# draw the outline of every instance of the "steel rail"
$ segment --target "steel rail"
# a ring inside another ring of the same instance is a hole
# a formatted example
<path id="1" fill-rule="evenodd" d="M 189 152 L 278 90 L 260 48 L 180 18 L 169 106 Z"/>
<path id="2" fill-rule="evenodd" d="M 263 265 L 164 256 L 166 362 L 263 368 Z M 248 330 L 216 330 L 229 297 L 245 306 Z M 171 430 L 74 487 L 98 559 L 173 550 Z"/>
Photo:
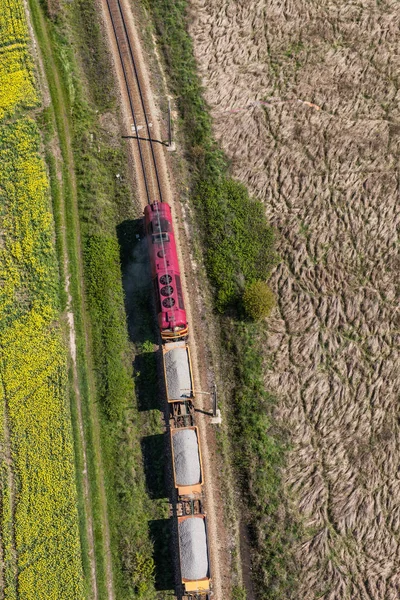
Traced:
<path id="1" fill-rule="evenodd" d="M 163 201 L 162 197 L 162 193 L 160 181 L 158 172 L 157 165 L 150 128 L 146 110 L 146 107 L 142 90 L 139 76 L 127 28 L 120 0 L 117 0 L 117 2 L 123 25 L 128 46 L 130 56 L 134 71 L 140 98 L 149 139 L 150 139 L 150 146 L 156 178 L 159 195 L 160 202 Z"/>
<path id="2" fill-rule="evenodd" d="M 138 89 L 144 117 L 148 134 L 154 170 L 156 177 L 157 184 L 159 195 L 159 201 L 163 203 L 163 198 L 157 165 L 149 123 L 147 116 L 146 107 L 142 90 L 140 83 L 140 79 L 132 49 L 122 7 L 120 0 L 116 0 L 124 30 L 126 40 L 128 47 Z M 165 247 L 161 232 L 160 237 L 160 240 L 163 253 L 163 263 L 165 272 L 173 279 L 173 275 L 171 274 L 167 264 Z M 157 205 L 156 211 L 160 232 L 161 230 L 160 213 Z M 174 305 L 170 307 L 171 312 L 175 315 L 178 308 Z M 148 205 L 153 202 L 148 199 Z"/>
<path id="3" fill-rule="evenodd" d="M 113 14 L 110 0 L 106 0 L 108 8 L 113 29 L 124 77 L 126 90 L 127 90 L 129 101 L 130 106 L 136 133 L 138 133 L 137 123 L 134 109 L 133 105 L 133 101 L 130 88 L 126 69 L 121 48 L 120 41 L 117 31 L 117 28 Z M 139 153 L 143 176 L 147 200 L 150 205 L 151 202 L 151 197 L 147 180 L 145 164 L 140 140 L 137 139 Z M 123 21 L 123 17 L 121 14 L 122 19 Z"/>

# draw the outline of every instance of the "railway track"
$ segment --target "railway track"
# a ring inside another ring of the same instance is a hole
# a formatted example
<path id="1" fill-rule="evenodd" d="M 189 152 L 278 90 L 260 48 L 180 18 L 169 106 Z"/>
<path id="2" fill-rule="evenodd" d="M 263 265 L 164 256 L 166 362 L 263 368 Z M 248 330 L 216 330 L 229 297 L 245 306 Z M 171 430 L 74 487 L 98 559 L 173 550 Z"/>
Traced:
<path id="1" fill-rule="evenodd" d="M 142 90 L 140 76 L 128 30 L 128 26 L 125 18 L 122 4 L 120 0 L 106 0 L 113 28 L 125 83 L 126 90 L 129 101 L 130 110 L 141 170 L 141 179 L 143 183 L 147 201 L 149 205 L 155 202 L 163 202 L 162 184 L 157 163 L 157 154 L 161 149 L 155 146 L 157 142 L 152 140 L 152 124 L 148 116 L 151 112 L 146 104 L 146 97 Z M 166 273 L 169 272 L 166 257 L 167 252 L 162 238 L 161 241 L 162 252 L 164 256 L 163 260 Z M 159 228 L 161 232 L 160 212 L 156 209 Z M 140 133 L 145 129 L 145 137 Z"/>
<path id="2" fill-rule="evenodd" d="M 109 15 L 120 63 L 125 96 L 132 129 L 128 137 L 135 138 L 133 149 L 138 183 L 139 193 L 154 210 L 154 203 L 163 202 L 171 202 L 168 191 L 168 179 L 165 172 L 165 162 L 162 145 L 152 136 L 152 124 L 149 115 L 153 114 L 153 108 L 146 92 L 146 84 L 142 83 L 140 61 L 135 60 L 135 38 L 130 39 L 130 29 L 129 14 L 124 14 L 124 3 L 120 0 L 105 0 Z M 209 551 L 209 537 L 203 505 L 204 495 L 203 488 L 204 478 L 202 468 L 199 486 L 193 486 L 197 489 L 187 497 L 171 490 L 172 512 L 175 524 L 175 537 L 180 546 L 176 550 L 175 564 L 179 562 L 180 582 L 177 581 L 176 592 L 179 600 L 210 600 L 212 594 L 210 589 L 211 579 L 211 567 Z M 158 234 L 152 229 L 154 235 L 162 248 L 157 256 L 164 259 L 164 270 L 170 281 L 176 280 L 166 257 L 168 251 L 164 247 L 163 234 Z M 174 423 L 177 429 L 171 430 L 171 447 L 173 442 L 172 431 L 177 435 L 196 432 L 195 436 L 200 460 L 201 455 L 200 446 L 199 431 L 197 427 L 180 429 L 184 425 Z M 174 413 L 169 399 L 165 411 L 165 421 L 173 428 Z M 155 211 L 158 224 L 158 231 L 163 231 L 161 226 L 163 211 L 156 206 Z M 179 411 L 186 413 L 188 401 L 174 400 L 173 405 L 179 405 Z M 164 174 L 160 175 L 159 165 L 163 164 L 164 159 Z M 186 562 L 190 559 L 190 565 L 185 565 L 182 557 L 186 557 Z M 197 558 L 187 558 L 192 555 L 194 549 Z M 182 507 L 190 507 L 184 514 Z M 196 547 L 201 546 L 200 555 Z M 195 410 L 193 405 L 192 411 L 193 419 Z M 146 234 L 150 233 L 146 225 Z M 181 343 L 173 342 L 171 346 Z M 190 378 L 192 382 L 192 374 L 190 369 Z M 195 506 L 199 507 L 196 512 Z M 165 240 L 172 243 L 170 239 Z"/>
<path id="3" fill-rule="evenodd" d="M 161 181 L 157 164 L 157 155 L 160 150 L 152 138 L 152 124 L 148 117 L 149 109 L 143 92 L 138 68 L 135 58 L 122 5 L 120 0 L 106 0 L 117 46 L 129 102 L 132 121 L 132 136 L 136 137 L 138 155 L 141 168 L 140 178 L 148 204 L 155 201 L 163 202 L 163 197 Z M 144 130 L 145 136 L 141 135 Z"/>

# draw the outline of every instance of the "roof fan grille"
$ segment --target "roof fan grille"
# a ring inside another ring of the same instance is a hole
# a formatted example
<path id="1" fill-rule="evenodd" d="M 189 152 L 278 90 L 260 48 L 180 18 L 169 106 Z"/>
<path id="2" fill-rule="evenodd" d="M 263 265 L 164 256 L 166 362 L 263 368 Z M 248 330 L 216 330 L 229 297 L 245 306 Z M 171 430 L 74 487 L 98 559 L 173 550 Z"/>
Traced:
<path id="1" fill-rule="evenodd" d="M 171 308 L 175 305 L 175 301 L 174 298 L 170 297 L 167 298 L 166 298 L 162 301 L 162 305 L 166 308 Z"/>
<path id="2" fill-rule="evenodd" d="M 172 280 L 172 276 L 168 274 L 165 274 L 160 277 L 160 283 L 163 285 L 168 285 Z"/>
<path id="3" fill-rule="evenodd" d="M 162 288 L 161 289 L 161 295 L 166 296 L 171 296 L 173 293 L 174 289 L 172 286 L 168 285 L 167 285 Z"/>

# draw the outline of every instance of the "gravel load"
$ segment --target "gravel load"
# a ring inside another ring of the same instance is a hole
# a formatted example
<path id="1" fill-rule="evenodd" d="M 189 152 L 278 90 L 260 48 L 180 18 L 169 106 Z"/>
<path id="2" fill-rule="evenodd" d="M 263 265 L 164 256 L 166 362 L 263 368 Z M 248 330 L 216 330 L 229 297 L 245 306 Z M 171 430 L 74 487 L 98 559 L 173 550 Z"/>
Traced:
<path id="1" fill-rule="evenodd" d="M 168 394 L 169 399 L 177 400 L 183 398 L 191 396 L 191 391 L 192 387 L 191 382 L 189 360 L 186 348 L 184 347 L 178 347 L 169 351 L 165 355 L 165 364 Z"/>
<path id="2" fill-rule="evenodd" d="M 200 483 L 200 467 L 199 450 L 197 436 L 195 430 L 185 429 L 175 432 L 172 437 L 173 443 L 174 459 L 176 479 L 176 483 L 181 486 L 186 485 L 194 485 Z"/>
<path id="3" fill-rule="evenodd" d="M 208 573 L 208 563 L 205 524 L 203 518 L 192 517 L 180 522 L 178 526 L 179 531 L 180 554 L 182 578 L 190 580 L 198 580 L 207 577 Z"/>

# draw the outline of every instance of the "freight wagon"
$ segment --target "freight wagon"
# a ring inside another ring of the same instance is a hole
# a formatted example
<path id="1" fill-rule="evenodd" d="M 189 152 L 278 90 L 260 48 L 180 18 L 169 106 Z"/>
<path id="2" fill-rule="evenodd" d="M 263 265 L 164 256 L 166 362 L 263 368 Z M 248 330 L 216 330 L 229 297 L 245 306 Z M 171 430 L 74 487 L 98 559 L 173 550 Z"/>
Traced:
<path id="1" fill-rule="evenodd" d="M 179 497 L 189 498 L 198 496 L 202 493 L 203 479 L 202 461 L 198 428 L 195 426 L 190 427 L 170 428 L 170 435 L 172 452 L 174 483 Z"/>
<path id="2" fill-rule="evenodd" d="M 184 598 L 192 599 L 197 598 L 208 599 L 211 587 L 211 576 L 207 536 L 207 525 L 206 518 L 204 514 L 177 517 L 181 578 Z"/>
<path id="3" fill-rule="evenodd" d="M 172 342 L 164 344 L 162 350 L 163 354 L 164 372 L 165 382 L 168 402 L 185 401 L 188 399 L 193 399 L 195 394 L 194 391 L 190 353 L 188 344 L 184 341 Z"/>
<path id="4" fill-rule="evenodd" d="M 155 202 L 145 207 L 145 228 L 150 257 L 152 277 L 158 317 L 158 323 L 163 343 L 162 350 L 165 384 L 169 409 L 171 450 L 172 454 L 174 482 L 177 493 L 177 503 L 172 512 L 177 520 L 182 600 L 209 600 L 211 596 L 211 579 L 206 516 L 203 510 L 203 472 L 202 459 L 198 429 L 195 424 L 194 391 L 190 350 L 186 340 L 188 332 L 171 212 L 169 204 Z"/>

